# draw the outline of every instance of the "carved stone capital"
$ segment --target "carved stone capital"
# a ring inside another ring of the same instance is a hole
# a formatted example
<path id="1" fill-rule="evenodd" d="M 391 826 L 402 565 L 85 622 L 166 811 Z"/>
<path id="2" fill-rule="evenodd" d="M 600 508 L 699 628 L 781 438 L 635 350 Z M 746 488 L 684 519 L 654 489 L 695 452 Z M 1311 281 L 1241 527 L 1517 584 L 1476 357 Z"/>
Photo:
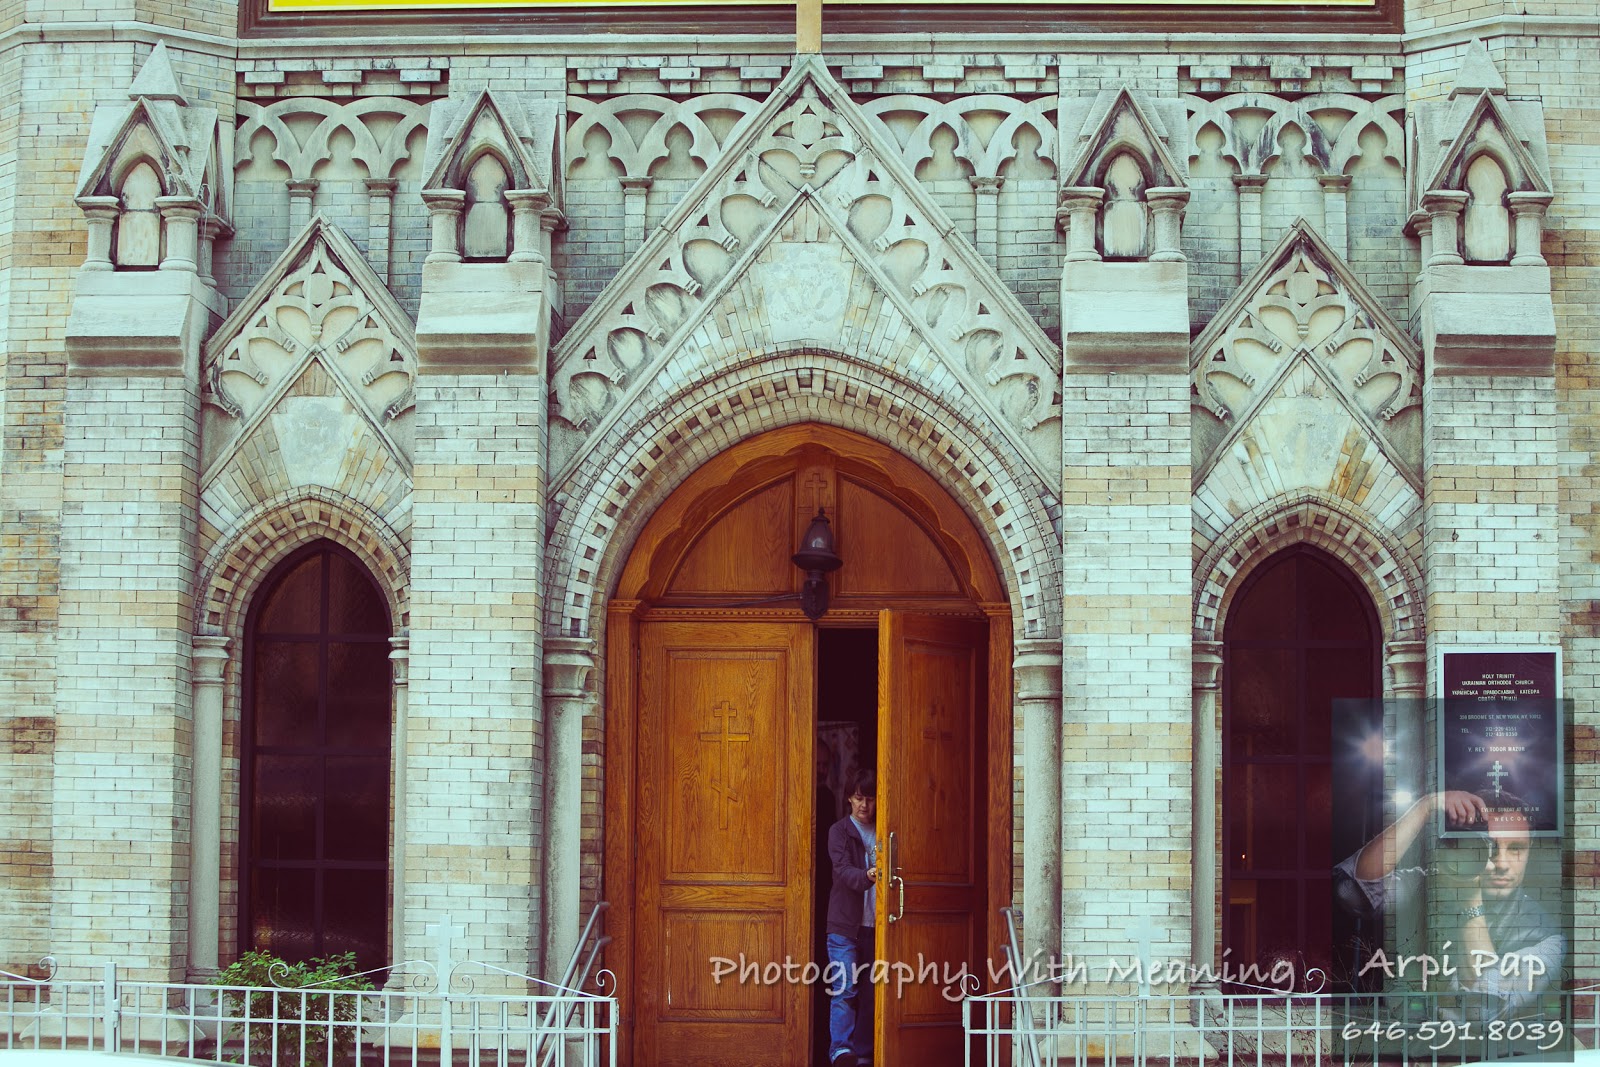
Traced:
<path id="1" fill-rule="evenodd" d="M 221 685 L 224 681 L 226 668 L 229 661 L 228 649 L 231 641 L 226 637 L 214 635 L 197 635 L 192 638 L 192 655 L 193 685 Z"/>
<path id="2" fill-rule="evenodd" d="M 1194 641 L 1192 648 L 1192 689 L 1197 692 L 1213 692 L 1219 688 L 1221 671 L 1223 660 L 1221 643 L 1214 641 Z"/>
<path id="3" fill-rule="evenodd" d="M 1421 697 L 1424 693 L 1426 669 L 1426 642 L 1421 640 L 1387 642 L 1385 649 L 1385 661 L 1393 674 L 1395 695 L 1399 697 Z"/>
<path id="4" fill-rule="evenodd" d="M 391 651 L 389 657 L 393 674 L 393 684 L 397 687 L 407 687 L 409 682 L 409 638 L 403 637 L 390 638 Z"/>
<path id="5" fill-rule="evenodd" d="M 1025 639 L 1016 641 L 1013 663 L 1017 698 L 1023 701 L 1060 700 L 1062 688 L 1062 651 L 1060 639 Z"/>
<path id="6" fill-rule="evenodd" d="M 583 698 L 589 691 L 591 677 L 596 665 L 594 640 L 584 637 L 559 636 L 546 638 L 544 650 L 543 671 L 546 697 L 556 699 L 568 699 Z"/>

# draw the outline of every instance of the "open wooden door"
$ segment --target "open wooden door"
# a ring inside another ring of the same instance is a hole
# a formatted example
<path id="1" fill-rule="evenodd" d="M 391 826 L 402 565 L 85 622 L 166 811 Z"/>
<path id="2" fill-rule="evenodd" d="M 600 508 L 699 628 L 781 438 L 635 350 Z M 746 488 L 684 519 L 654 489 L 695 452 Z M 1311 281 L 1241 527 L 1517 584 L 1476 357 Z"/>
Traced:
<path id="1" fill-rule="evenodd" d="M 877 988 L 876 1041 L 879 1067 L 962 1063 L 963 1045 L 959 981 L 947 984 L 965 966 L 983 975 L 986 831 L 984 810 L 987 637 L 986 623 L 884 610 L 879 616 L 878 829 L 880 863 L 877 928 L 878 958 L 918 969 L 937 967 L 936 977 L 921 976 L 898 989 L 893 981 Z"/>
<path id="2" fill-rule="evenodd" d="M 699 1064 L 708 1067 L 787 1067 L 808 1062 L 809 988 L 797 983 L 739 982 L 737 972 L 715 982 L 712 959 L 771 961 L 811 958 L 811 785 L 814 722 L 813 629 L 808 623 L 659 621 L 640 626 L 637 835 L 634 1064 Z"/>

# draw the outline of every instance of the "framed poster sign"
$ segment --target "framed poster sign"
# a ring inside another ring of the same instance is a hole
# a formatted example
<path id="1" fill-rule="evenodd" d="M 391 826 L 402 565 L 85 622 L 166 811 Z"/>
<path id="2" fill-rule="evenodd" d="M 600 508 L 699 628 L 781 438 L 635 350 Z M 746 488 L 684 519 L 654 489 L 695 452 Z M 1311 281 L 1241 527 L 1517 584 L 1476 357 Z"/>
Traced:
<path id="1" fill-rule="evenodd" d="M 1522 812 L 1534 837 L 1559 837 L 1562 831 L 1563 726 L 1560 685 L 1561 655 L 1559 646 L 1458 646 L 1441 646 L 1437 674 L 1439 681 L 1440 789 L 1468 791 L 1479 796 L 1492 813 Z"/>

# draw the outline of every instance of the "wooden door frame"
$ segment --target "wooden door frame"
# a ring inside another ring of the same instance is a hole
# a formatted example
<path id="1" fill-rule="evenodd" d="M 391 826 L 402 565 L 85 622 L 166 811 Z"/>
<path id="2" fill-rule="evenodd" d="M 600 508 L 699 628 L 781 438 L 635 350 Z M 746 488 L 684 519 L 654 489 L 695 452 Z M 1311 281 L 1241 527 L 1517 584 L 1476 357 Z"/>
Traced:
<path id="1" fill-rule="evenodd" d="M 640 624 L 655 619 L 806 622 L 797 605 L 729 609 L 655 603 L 667 572 L 676 566 L 698 535 L 744 495 L 737 483 L 782 473 L 785 461 L 797 466 L 800 452 L 824 449 L 885 475 L 873 481 L 918 516 L 928 531 L 967 563 L 969 597 L 936 601 L 886 598 L 881 603 L 844 605 L 828 612 L 826 628 L 876 626 L 880 607 L 894 607 L 987 620 L 989 632 L 987 745 L 985 949 L 996 956 L 1007 935 L 998 909 L 1012 904 L 1014 802 L 1012 659 L 1012 609 L 984 533 L 931 475 L 894 450 L 851 432 L 809 423 L 768 432 L 734 446 L 699 468 L 657 508 L 631 549 L 617 589 L 606 605 L 604 751 L 600 773 L 603 798 L 602 898 L 612 900 L 607 920 L 611 940 L 604 963 L 613 975 L 621 1013 L 618 1038 L 621 1063 L 632 1062 L 636 925 L 633 896 L 636 876 L 638 673 Z M 972 962 L 985 989 L 990 986 L 988 957 Z"/>

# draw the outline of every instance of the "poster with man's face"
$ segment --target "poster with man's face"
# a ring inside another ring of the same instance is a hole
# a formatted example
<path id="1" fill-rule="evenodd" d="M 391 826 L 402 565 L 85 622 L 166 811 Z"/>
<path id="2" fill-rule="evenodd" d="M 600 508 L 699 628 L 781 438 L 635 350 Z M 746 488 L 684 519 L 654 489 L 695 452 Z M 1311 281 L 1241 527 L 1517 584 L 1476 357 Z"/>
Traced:
<path id="1" fill-rule="evenodd" d="M 1535 836 L 1559 837 L 1563 827 L 1562 796 L 1562 720 L 1560 694 L 1560 652 L 1558 648 L 1513 648 L 1445 647 L 1439 656 L 1441 789 L 1468 791 L 1481 797 L 1491 813 L 1506 817 L 1518 812 Z M 1464 831 L 1447 830 L 1447 836 Z"/>

